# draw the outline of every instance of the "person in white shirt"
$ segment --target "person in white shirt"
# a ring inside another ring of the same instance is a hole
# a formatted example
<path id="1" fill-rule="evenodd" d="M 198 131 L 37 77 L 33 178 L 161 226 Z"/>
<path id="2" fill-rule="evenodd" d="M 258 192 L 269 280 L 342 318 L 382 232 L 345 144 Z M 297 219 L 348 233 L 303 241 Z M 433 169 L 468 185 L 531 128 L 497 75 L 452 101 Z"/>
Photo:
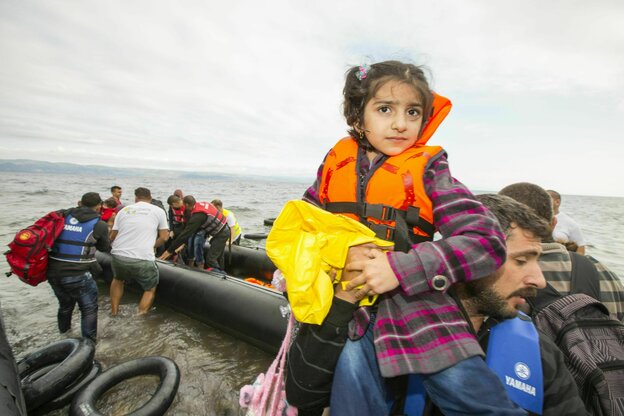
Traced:
<path id="1" fill-rule="evenodd" d="M 551 197 L 553 202 L 553 208 L 556 219 L 556 224 L 552 234 L 555 241 L 563 244 L 573 242 L 577 247 L 576 252 L 583 255 L 585 254 L 585 250 L 586 242 L 578 224 L 568 215 L 560 211 L 561 199 L 561 195 L 557 192 L 553 190 L 547 190 Z"/>
<path id="2" fill-rule="evenodd" d="M 169 232 L 167 218 L 164 210 L 151 204 L 151 193 L 149 189 L 140 187 L 135 190 L 135 204 L 124 207 L 116 216 L 111 233 L 112 247 L 112 262 L 113 278 L 111 282 L 110 291 L 112 315 L 117 315 L 120 301 L 124 291 L 124 281 L 136 281 L 144 291 L 138 307 L 140 315 L 148 312 L 153 303 L 159 279 L 158 269 L 155 260 L 155 248 L 163 244 L 168 237 Z"/>

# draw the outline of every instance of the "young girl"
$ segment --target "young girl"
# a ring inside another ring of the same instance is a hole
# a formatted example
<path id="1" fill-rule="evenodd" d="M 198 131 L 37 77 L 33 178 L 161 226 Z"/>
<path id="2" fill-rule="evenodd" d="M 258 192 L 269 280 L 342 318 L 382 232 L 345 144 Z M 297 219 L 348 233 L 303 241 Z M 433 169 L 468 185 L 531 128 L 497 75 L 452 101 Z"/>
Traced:
<path id="1" fill-rule="evenodd" d="M 526 414 L 509 400 L 500 381 L 487 367 L 481 357 L 483 353 L 460 309 L 447 292 L 452 283 L 477 279 L 493 273 L 505 260 L 504 237 L 495 219 L 465 186 L 451 176 L 444 149 L 426 144 L 452 107 L 449 100 L 432 92 L 420 67 L 395 61 L 386 61 L 367 66 L 352 67 L 346 74 L 343 105 L 350 136 L 339 141 L 327 154 L 313 185 L 303 198 L 331 212 L 348 215 L 368 225 L 381 238 L 395 242 L 395 251 L 385 253 L 373 248 L 363 248 L 356 254 L 360 257 L 345 267 L 354 276 L 345 289 L 352 292 L 350 301 L 337 284 L 335 303 L 322 326 L 303 325 L 290 351 L 287 385 L 288 401 L 305 411 L 307 397 L 311 408 L 326 404 L 328 388 L 317 383 L 321 379 L 331 382 L 331 371 L 338 355 L 331 392 L 331 413 L 337 415 L 386 415 L 390 410 L 386 400 L 389 393 L 385 379 L 410 374 L 419 374 L 431 399 L 446 414 L 488 414 L 505 415 Z M 374 294 L 381 295 L 376 306 L 357 308 L 349 327 L 349 337 L 343 349 L 345 318 L 354 308 L 345 307 L 345 299 L 349 302 Z M 488 394 L 478 394 L 475 385 L 484 386 Z M 434 231 L 441 233 L 443 239 L 432 242 Z"/>

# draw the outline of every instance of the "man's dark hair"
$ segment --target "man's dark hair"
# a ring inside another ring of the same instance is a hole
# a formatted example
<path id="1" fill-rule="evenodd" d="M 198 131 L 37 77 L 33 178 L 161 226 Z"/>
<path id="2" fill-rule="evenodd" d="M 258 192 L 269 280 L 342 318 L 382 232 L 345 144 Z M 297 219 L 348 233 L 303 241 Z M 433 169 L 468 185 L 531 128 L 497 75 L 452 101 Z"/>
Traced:
<path id="1" fill-rule="evenodd" d="M 369 151 L 374 149 L 366 137 L 365 131 L 360 138 L 359 132 L 364 130 L 364 112 L 366 105 L 376 94 L 381 87 L 390 81 L 396 81 L 411 86 L 420 97 L 422 108 L 422 116 L 421 133 L 430 118 L 433 102 L 433 96 L 424 72 L 423 68 L 415 65 L 398 61 L 385 61 L 375 63 L 364 69 L 366 76 L 362 76 L 362 66 L 354 66 L 347 71 L 343 91 L 343 113 L 347 123 L 350 127 L 348 133 L 362 146 Z"/>
<path id="2" fill-rule="evenodd" d="M 506 236 L 508 238 L 514 228 L 520 228 L 529 231 L 536 237 L 542 240 L 550 239 L 552 231 L 549 223 L 544 219 L 538 215 L 528 206 L 504 195 L 488 194 L 476 195 L 477 199 L 481 202 L 494 214 Z"/>
<path id="3" fill-rule="evenodd" d="M 110 188 L 110 192 L 112 193 L 116 190 L 119 190 L 123 189 L 119 186 L 115 185 Z"/>
<path id="4" fill-rule="evenodd" d="M 546 190 L 546 192 L 550 195 L 553 200 L 556 200 L 561 201 L 561 195 L 557 191 L 551 190 Z"/>
<path id="5" fill-rule="evenodd" d="M 191 195 L 186 195 L 183 199 L 183 201 L 184 205 L 189 206 L 193 206 L 197 203 L 196 202 L 195 198 Z"/>
<path id="6" fill-rule="evenodd" d="M 176 203 L 182 200 L 181 199 L 179 196 L 175 195 L 170 195 L 167 200 L 167 204 L 170 205 L 174 204 L 172 203 Z"/>
<path id="7" fill-rule="evenodd" d="M 210 203 L 219 209 L 222 209 L 223 207 L 222 201 L 218 199 L 215 199 Z"/>
<path id="8" fill-rule="evenodd" d="M 85 193 L 81 198 L 81 202 L 80 200 L 81 205 L 89 208 L 93 208 L 102 203 L 102 200 L 99 194 L 100 193 L 92 192 L 87 192 L 89 193 Z"/>
<path id="9" fill-rule="evenodd" d="M 151 193 L 149 189 L 142 187 L 138 187 L 140 188 L 136 188 L 134 192 L 135 196 L 136 197 L 140 199 L 151 199 Z"/>
<path id="10" fill-rule="evenodd" d="M 534 211 L 548 222 L 551 223 L 553 218 L 553 211 L 552 200 L 548 192 L 539 186 L 528 182 L 522 182 L 509 185 L 500 190 L 497 194 L 507 196 L 532 208 Z"/>

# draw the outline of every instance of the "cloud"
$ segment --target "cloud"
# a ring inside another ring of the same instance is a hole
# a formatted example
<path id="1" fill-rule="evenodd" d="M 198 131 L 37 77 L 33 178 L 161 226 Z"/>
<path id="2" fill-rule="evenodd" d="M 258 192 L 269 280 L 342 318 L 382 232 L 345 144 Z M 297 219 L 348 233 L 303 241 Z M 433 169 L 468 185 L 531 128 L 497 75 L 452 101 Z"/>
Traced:
<path id="1" fill-rule="evenodd" d="M 618 1 L 587 3 L 563 1 L 542 2 L 474 1 L 466 4 L 448 0 L 427 3 L 356 1 L 307 3 L 284 1 L 266 3 L 243 1 L 223 3 L 192 0 L 182 4 L 168 0 L 88 2 L 75 0 L 56 5 L 29 0 L 4 0 L 0 5 L 0 52 L 5 59 L 0 69 L 0 140 L 5 147 L 1 157 L 24 157 L 36 142 L 41 154 L 55 160 L 68 156 L 55 148 L 73 149 L 86 161 L 141 167 L 152 166 L 156 160 L 169 167 L 230 172 L 244 171 L 313 176 L 326 151 L 347 130 L 340 114 L 342 78 L 349 65 L 394 58 L 425 64 L 431 69 L 434 87 L 452 98 L 456 107 L 436 138 L 451 149 L 458 166 L 482 144 L 493 159 L 509 159 L 509 140 L 525 140 L 536 146 L 539 141 L 552 140 L 554 130 L 567 139 L 560 147 L 577 141 L 587 131 L 572 124 L 599 119 L 604 143 L 615 143 L 614 132 L 622 130 L 621 115 L 624 72 L 624 35 L 618 26 L 624 18 L 624 6 Z M 467 173 L 482 181 L 492 172 L 474 165 Z M 581 148 L 572 163 L 583 163 Z M 557 110 L 566 102 L 579 103 L 564 110 Z M 589 176 L 585 187 L 593 190 Z"/>

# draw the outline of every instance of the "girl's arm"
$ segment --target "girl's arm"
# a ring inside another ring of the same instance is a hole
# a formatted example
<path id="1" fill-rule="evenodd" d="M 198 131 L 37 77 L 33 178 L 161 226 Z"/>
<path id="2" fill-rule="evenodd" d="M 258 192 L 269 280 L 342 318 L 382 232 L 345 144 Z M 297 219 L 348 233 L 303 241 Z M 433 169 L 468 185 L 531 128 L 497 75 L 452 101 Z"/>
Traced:
<path id="1" fill-rule="evenodd" d="M 389 252 L 382 256 L 378 250 L 371 250 L 370 260 L 354 262 L 347 265 L 348 269 L 361 270 L 361 274 L 348 285 L 349 289 L 358 285 L 364 285 L 357 294 L 361 297 L 367 294 L 381 294 L 400 286 L 406 294 L 412 295 L 433 290 L 445 291 L 449 286 L 458 281 L 470 281 L 484 277 L 494 272 L 505 262 L 505 238 L 496 220 L 462 183 L 451 176 L 446 157 L 442 155 L 431 163 L 424 175 L 425 191 L 432 201 L 435 227 L 444 239 L 416 244 L 409 252 Z"/>
<path id="2" fill-rule="evenodd" d="M 421 243 L 413 247 L 408 253 L 391 252 L 386 255 L 391 267 L 405 293 L 411 295 L 432 290 L 445 290 L 452 284 L 459 281 L 472 281 L 486 276 L 494 272 L 504 263 L 506 256 L 505 237 L 496 219 L 474 196 L 463 184 L 451 176 L 446 156 L 442 155 L 429 166 L 424 175 L 425 191 L 433 202 L 434 225 L 443 238 L 437 241 Z M 443 282 L 447 283 L 442 287 Z"/>

